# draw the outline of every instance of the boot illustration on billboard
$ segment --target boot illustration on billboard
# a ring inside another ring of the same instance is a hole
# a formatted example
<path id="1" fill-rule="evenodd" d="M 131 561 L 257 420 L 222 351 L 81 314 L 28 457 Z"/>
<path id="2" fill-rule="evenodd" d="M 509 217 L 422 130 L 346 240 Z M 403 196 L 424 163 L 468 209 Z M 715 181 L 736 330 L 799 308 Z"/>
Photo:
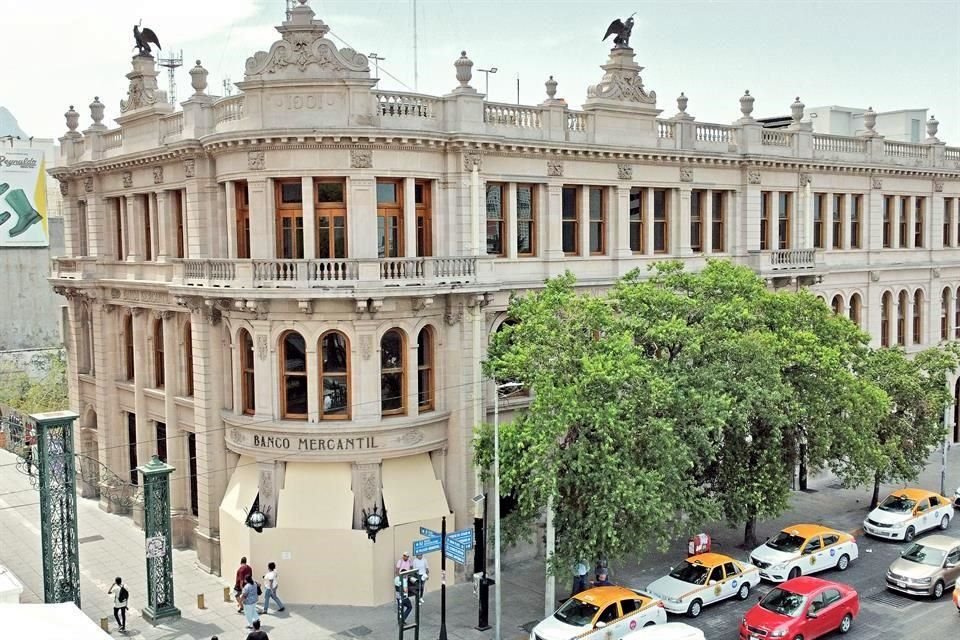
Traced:
<path id="1" fill-rule="evenodd" d="M 9 184 L 7 183 L 0 183 L 0 195 L 3 195 L 9 188 Z"/>
<path id="2" fill-rule="evenodd" d="M 12 238 L 19 236 L 34 224 L 40 221 L 43 217 L 31 205 L 25 193 L 22 189 L 15 189 L 5 196 L 6 202 L 19 216 L 18 222 L 8 233 L 9 237 Z"/>
<path id="3" fill-rule="evenodd" d="M 0 213 L 0 227 L 4 224 L 10 219 L 11 215 L 9 212 L 3 211 L 5 212 Z"/>

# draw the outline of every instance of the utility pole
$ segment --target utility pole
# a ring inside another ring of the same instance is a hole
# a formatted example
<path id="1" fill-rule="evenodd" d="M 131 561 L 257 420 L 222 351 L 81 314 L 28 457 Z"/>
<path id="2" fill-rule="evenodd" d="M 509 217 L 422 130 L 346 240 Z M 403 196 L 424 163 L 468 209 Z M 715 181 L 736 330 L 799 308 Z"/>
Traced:
<path id="1" fill-rule="evenodd" d="M 176 87 L 175 70 L 183 65 L 183 55 L 181 50 L 178 55 L 171 54 L 171 56 L 167 58 L 160 57 L 158 60 L 159 65 L 168 69 L 168 100 L 170 104 L 176 104 Z"/>

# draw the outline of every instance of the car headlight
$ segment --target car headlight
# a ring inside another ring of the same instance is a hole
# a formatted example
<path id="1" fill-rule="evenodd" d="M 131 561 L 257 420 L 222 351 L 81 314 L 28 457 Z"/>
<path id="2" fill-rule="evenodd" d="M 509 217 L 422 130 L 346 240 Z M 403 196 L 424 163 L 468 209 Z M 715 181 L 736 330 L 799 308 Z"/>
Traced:
<path id="1" fill-rule="evenodd" d="M 778 638 L 783 637 L 787 634 L 787 630 L 785 629 L 777 629 L 779 630 L 775 630 L 770 633 L 770 637 Z"/>
<path id="2" fill-rule="evenodd" d="M 667 597 L 669 598 L 665 598 L 670 602 L 676 604 L 681 604 L 682 602 L 681 598 Z"/>
<path id="3" fill-rule="evenodd" d="M 915 578 L 910 580 L 912 583 L 922 585 L 929 585 L 932 580 L 929 576 L 925 578 Z"/>
<path id="4" fill-rule="evenodd" d="M 782 571 L 786 569 L 788 565 L 788 563 L 784 562 L 785 563 L 781 563 L 774 565 L 770 566 L 770 570 L 775 571 Z"/>

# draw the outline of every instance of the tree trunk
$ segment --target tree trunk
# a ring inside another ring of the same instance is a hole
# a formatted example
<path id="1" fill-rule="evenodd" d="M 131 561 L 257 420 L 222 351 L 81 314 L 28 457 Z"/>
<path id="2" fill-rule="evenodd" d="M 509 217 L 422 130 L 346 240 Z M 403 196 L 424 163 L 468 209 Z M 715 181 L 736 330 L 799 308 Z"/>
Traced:
<path id="1" fill-rule="evenodd" d="M 878 472 L 875 473 L 873 490 L 870 507 L 871 510 L 875 509 L 879 503 L 879 496 L 881 480 L 881 474 Z"/>
<path id="2" fill-rule="evenodd" d="M 757 546 L 756 527 L 756 516 L 751 513 L 746 521 L 744 529 L 744 548 L 752 550 Z"/>
<path id="3" fill-rule="evenodd" d="M 807 448 L 805 443 L 800 443 L 799 448 L 799 489 L 805 492 L 808 488 L 807 455 Z"/>

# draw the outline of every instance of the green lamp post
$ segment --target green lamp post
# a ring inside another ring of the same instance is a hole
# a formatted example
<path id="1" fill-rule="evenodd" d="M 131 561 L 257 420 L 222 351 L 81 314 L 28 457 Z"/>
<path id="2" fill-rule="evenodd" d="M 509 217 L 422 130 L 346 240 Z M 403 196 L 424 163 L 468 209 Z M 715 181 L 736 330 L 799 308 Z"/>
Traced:
<path id="1" fill-rule="evenodd" d="M 155 454 L 148 463 L 138 468 L 143 478 L 144 524 L 146 543 L 147 604 L 142 611 L 142 617 L 155 626 L 159 620 L 180 617 L 180 611 L 174 605 L 173 564 L 172 558 L 169 478 L 175 468 L 161 461 Z"/>

